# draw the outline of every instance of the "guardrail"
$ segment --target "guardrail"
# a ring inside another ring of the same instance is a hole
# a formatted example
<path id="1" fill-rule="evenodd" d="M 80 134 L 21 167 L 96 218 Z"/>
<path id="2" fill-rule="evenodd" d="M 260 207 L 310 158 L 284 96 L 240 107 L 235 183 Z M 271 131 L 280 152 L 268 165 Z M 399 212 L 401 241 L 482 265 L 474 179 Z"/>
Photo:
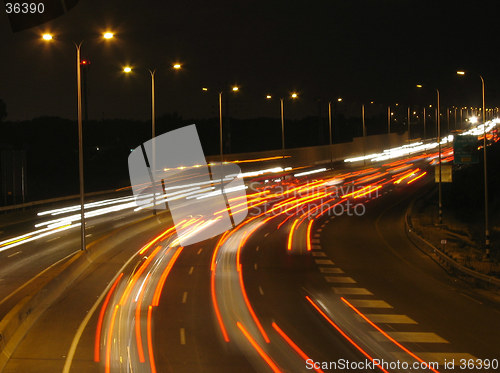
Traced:
<path id="1" fill-rule="evenodd" d="M 0 212 L 13 210 L 47 204 L 69 200 L 77 199 L 81 196 L 78 193 L 77 195 L 73 195 L 48 199 L 29 202 L 24 203 L 20 204 L 6 206 L 0 207 Z M 115 189 L 111 189 L 109 190 L 102 191 L 87 193 L 86 192 L 85 197 L 88 197 L 116 192 L 118 191 Z"/>
<path id="2" fill-rule="evenodd" d="M 405 214 L 405 227 L 406 233 L 410 240 L 422 251 L 443 266 L 449 271 L 469 278 L 484 285 L 500 288 L 500 279 L 481 273 L 466 267 L 455 260 L 418 234 L 414 228 L 411 221 L 411 213 L 415 199 L 410 204 Z M 423 244 L 427 249 L 423 248 L 421 244 Z"/>

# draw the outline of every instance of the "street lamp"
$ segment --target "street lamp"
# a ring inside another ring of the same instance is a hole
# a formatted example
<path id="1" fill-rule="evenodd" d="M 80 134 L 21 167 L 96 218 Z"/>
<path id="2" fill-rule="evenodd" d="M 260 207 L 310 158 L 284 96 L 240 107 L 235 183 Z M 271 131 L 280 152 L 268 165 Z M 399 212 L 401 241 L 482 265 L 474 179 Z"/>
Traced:
<path id="1" fill-rule="evenodd" d="M 436 113 L 437 137 L 438 147 L 438 168 L 439 172 L 438 187 L 438 214 L 439 224 L 442 225 L 442 166 L 441 143 L 441 137 L 440 114 L 440 92 L 437 88 L 435 89 L 436 93 L 437 102 Z M 417 84 L 416 87 L 419 88 L 423 88 L 423 84 Z M 429 107 L 433 107 L 430 104 Z M 425 117 L 425 110 L 424 115 Z"/>
<path id="2" fill-rule="evenodd" d="M 408 129 L 408 142 L 412 141 L 411 140 L 411 117 L 410 106 L 408 106 L 407 111 Z"/>
<path id="3" fill-rule="evenodd" d="M 362 134 L 364 138 L 366 135 L 365 117 L 365 106 L 366 105 L 362 104 Z"/>
<path id="4" fill-rule="evenodd" d="M 76 49 L 77 93 L 77 111 L 78 133 L 79 171 L 79 183 L 80 211 L 81 227 L 80 231 L 81 235 L 81 250 L 86 250 L 85 223 L 84 202 L 85 204 L 84 185 L 84 168 L 83 147 L 82 102 L 81 62 L 81 47 L 84 41 L 83 40 L 78 43 L 73 41 L 73 43 Z M 42 40 L 46 42 L 51 42 L 53 39 L 53 35 L 49 33 L 42 34 Z M 112 39 L 115 35 L 111 32 L 107 31 L 102 34 L 102 37 L 107 40 Z"/>
<path id="5" fill-rule="evenodd" d="M 387 114 L 388 130 L 388 134 L 390 134 L 391 130 L 391 109 L 389 105 L 387 108 Z"/>
<path id="6" fill-rule="evenodd" d="M 483 147 L 484 179 L 484 193 L 485 231 L 485 253 L 488 258 L 490 251 L 490 242 L 489 225 L 488 202 L 488 197 L 487 174 L 487 157 L 486 148 L 487 144 L 486 137 L 486 118 L 485 95 L 485 83 L 482 75 L 478 74 L 481 80 L 482 95 L 483 135 Z M 465 75 L 465 71 L 457 71 L 457 75 L 463 76 Z"/>
<path id="7" fill-rule="evenodd" d="M 280 98 L 280 107 L 281 119 L 282 139 L 282 156 L 284 159 L 285 155 L 285 145 L 284 126 L 284 97 Z M 297 99 L 298 97 L 298 93 L 294 92 L 292 92 L 290 96 L 293 99 Z"/>
<path id="8" fill-rule="evenodd" d="M 425 140 L 426 137 L 426 108 L 424 104 L 423 111 L 423 136 Z"/>
<path id="9" fill-rule="evenodd" d="M 155 81 L 156 69 L 148 69 L 151 79 L 151 133 L 152 139 L 156 138 L 156 125 L 155 102 Z M 153 172 L 156 172 L 156 160 L 155 141 L 153 140 L 152 143 L 152 168 Z M 152 193 L 153 191 L 153 215 L 156 215 L 156 187 L 154 187 Z M 123 67 L 123 72 L 128 74 L 132 72 L 132 67 L 128 66 Z M 180 70 L 183 66 L 179 63 L 172 64 L 172 68 L 176 70 Z"/>
<path id="10" fill-rule="evenodd" d="M 220 162 L 222 167 L 224 157 L 223 146 L 223 127 L 222 106 L 222 96 L 223 92 L 221 89 L 218 94 L 219 117 L 219 138 Z M 239 86 L 235 85 L 231 87 L 231 92 L 235 93 L 239 92 L 240 88 Z M 208 92 L 209 88 L 205 87 L 201 87 L 203 92 Z M 270 95 L 267 95 L 266 98 L 270 98 Z"/>

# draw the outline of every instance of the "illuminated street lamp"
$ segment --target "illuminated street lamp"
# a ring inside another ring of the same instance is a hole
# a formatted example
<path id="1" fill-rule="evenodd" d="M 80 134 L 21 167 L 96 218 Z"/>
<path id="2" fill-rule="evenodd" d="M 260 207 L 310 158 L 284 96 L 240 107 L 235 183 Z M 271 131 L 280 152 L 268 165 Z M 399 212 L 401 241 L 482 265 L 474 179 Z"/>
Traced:
<path id="1" fill-rule="evenodd" d="M 485 83 L 482 75 L 478 74 L 481 80 L 482 88 L 482 111 L 483 133 L 483 147 L 484 179 L 484 193 L 485 231 L 485 253 L 488 258 L 490 251 L 490 243 L 489 224 L 488 201 L 487 171 L 487 155 L 486 148 L 487 144 L 486 137 L 486 118 L 485 95 Z M 465 75 L 465 71 L 457 71 L 457 75 L 463 76 Z"/>
<path id="2" fill-rule="evenodd" d="M 218 94 L 219 114 L 219 136 L 220 158 L 220 162 L 222 166 L 224 160 L 223 143 L 223 127 L 222 106 L 222 96 L 223 92 L 221 89 Z M 231 87 L 231 92 L 235 93 L 239 92 L 240 88 L 236 85 L 235 85 Z M 208 92 L 210 88 L 204 87 L 202 89 L 203 92 Z"/>
<path id="3" fill-rule="evenodd" d="M 73 43 L 76 49 L 77 93 L 77 111 L 78 133 L 79 172 L 79 182 L 80 212 L 81 226 L 80 224 L 81 240 L 81 250 L 86 250 L 85 223 L 84 202 L 85 204 L 84 185 L 84 169 L 83 146 L 82 104 L 82 89 L 81 68 L 82 64 L 81 55 L 81 47 L 83 43 L 83 40 L 78 43 L 73 41 Z M 51 42 L 53 39 L 53 35 L 49 33 L 42 34 L 42 40 L 45 42 Z M 108 40 L 113 38 L 114 34 L 108 31 L 102 34 L 103 38 Z"/>
<path id="4" fill-rule="evenodd" d="M 282 156 L 284 159 L 285 155 L 285 145 L 284 126 L 284 97 L 280 98 L 280 109 L 281 117 L 282 137 Z M 297 99 L 298 97 L 298 93 L 294 92 L 292 92 L 290 96 L 293 99 Z"/>
<path id="5" fill-rule="evenodd" d="M 123 72 L 126 73 L 130 73 L 132 72 L 132 68 L 130 66 L 127 66 L 123 67 Z"/>

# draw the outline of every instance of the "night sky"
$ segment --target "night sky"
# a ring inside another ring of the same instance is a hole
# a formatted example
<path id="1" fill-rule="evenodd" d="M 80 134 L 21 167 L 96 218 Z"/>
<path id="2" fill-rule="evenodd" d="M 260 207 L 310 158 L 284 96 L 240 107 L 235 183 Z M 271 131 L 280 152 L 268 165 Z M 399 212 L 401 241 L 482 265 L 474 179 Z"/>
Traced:
<path id="1" fill-rule="evenodd" d="M 487 88 L 487 106 L 500 106 L 500 80 L 498 76 L 500 26 L 496 1 L 475 0 L 470 2 L 413 0 L 245 1 L 192 1 L 82 0 L 67 14 L 39 27 L 16 33 L 12 32 L 5 14 L 0 15 L 0 98 L 6 102 L 9 120 L 21 120 L 46 115 L 75 119 L 76 112 L 75 51 L 70 41 L 84 39 L 83 56 L 91 61 L 88 77 L 89 119 L 113 118 L 148 119 L 150 114 L 149 68 L 157 68 L 157 115 L 176 111 L 186 119 L 216 116 L 217 90 L 227 91 L 225 103 L 231 116 L 242 117 L 279 116 L 279 98 L 297 90 L 301 100 L 286 105 L 289 116 L 318 115 L 318 103 L 342 96 L 347 109 L 371 101 L 384 105 L 397 102 L 414 105 L 434 102 L 434 86 L 441 90 L 443 105 L 480 105 L 480 79 L 472 73 L 463 78 L 456 77 L 455 70 L 459 68 L 483 74 Z M 99 39 L 100 31 L 114 30 L 116 38 L 108 43 Z M 54 33 L 56 41 L 45 45 L 39 37 L 45 30 Z M 125 76 L 120 70 L 127 64 L 134 66 L 134 75 Z M 229 91 L 231 84 L 238 84 L 242 90 L 235 96 Z M 182 62 L 183 70 L 174 72 L 170 67 L 173 62 Z M 424 83 L 430 89 L 417 91 L 415 83 Z M 267 93 L 274 95 L 271 102 L 264 100 Z M 211 88 L 207 94 L 201 91 L 202 85 Z"/>

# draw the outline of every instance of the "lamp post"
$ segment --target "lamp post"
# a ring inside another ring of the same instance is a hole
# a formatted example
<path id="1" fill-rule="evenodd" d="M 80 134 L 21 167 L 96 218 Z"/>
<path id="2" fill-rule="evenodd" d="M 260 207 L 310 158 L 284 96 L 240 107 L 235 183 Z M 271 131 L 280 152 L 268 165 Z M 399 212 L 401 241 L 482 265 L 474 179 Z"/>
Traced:
<path id="1" fill-rule="evenodd" d="M 438 192 L 438 214 L 439 224 L 442 225 L 442 168 L 441 145 L 441 137 L 440 114 L 440 92 L 436 87 L 437 99 L 437 109 L 436 107 L 437 115 L 437 130 L 438 152 L 439 175 Z"/>
<path id="2" fill-rule="evenodd" d="M 391 111 L 390 106 L 388 106 L 387 111 L 388 130 L 388 134 L 390 134 L 391 130 Z"/>
<path id="3" fill-rule="evenodd" d="M 329 133 L 329 140 L 330 160 L 330 165 L 333 170 L 333 160 L 332 141 L 332 105 L 330 100 L 328 103 L 328 113 Z"/>
<path id="4" fill-rule="evenodd" d="M 442 164 L 441 159 L 442 161 L 441 152 L 441 136 L 440 113 L 440 92 L 437 88 L 435 89 L 436 93 L 437 102 L 436 113 L 437 137 L 438 147 L 438 170 L 439 175 L 438 182 L 438 219 L 440 226 L 442 223 Z M 423 88 L 423 85 L 417 83 L 416 88 Z"/>
<path id="5" fill-rule="evenodd" d="M 366 135 L 366 131 L 365 118 L 365 106 L 366 105 L 362 104 L 362 129 L 363 137 L 367 136 Z"/>
<path id="6" fill-rule="evenodd" d="M 148 69 L 151 79 L 151 128 L 152 148 L 152 170 L 153 176 L 156 171 L 156 150 L 154 138 L 156 137 L 156 115 L 155 104 L 156 100 L 155 93 L 155 83 L 156 69 Z M 156 215 L 156 185 L 153 188 L 153 215 Z M 131 74 L 133 70 L 131 66 L 123 66 L 123 72 L 127 74 Z M 183 66 L 179 63 L 175 63 L 171 65 L 173 69 L 178 70 Z"/>
<path id="7" fill-rule="evenodd" d="M 408 142 L 412 141 L 411 140 L 411 115 L 410 108 L 408 105 L 407 112 L 408 128 Z"/>
<path id="8" fill-rule="evenodd" d="M 486 148 L 487 144 L 486 137 L 486 122 L 485 91 L 485 83 L 482 75 L 478 74 L 481 80 L 482 103 L 483 121 L 483 157 L 484 171 L 483 169 L 484 177 L 484 208 L 485 230 L 485 254 L 487 258 L 490 253 L 490 243 L 489 222 L 488 199 L 487 171 L 487 155 Z M 465 71 L 457 71 L 457 75 L 463 76 L 465 75 Z"/>
<path id="9" fill-rule="evenodd" d="M 425 140 L 426 137 L 426 108 L 424 105 L 423 110 L 423 136 Z"/>
<path id="10" fill-rule="evenodd" d="M 76 51 L 76 68 L 77 90 L 77 112 L 78 134 L 79 171 L 79 189 L 80 211 L 80 241 L 81 245 L 80 249 L 84 251 L 86 250 L 85 222 L 85 206 L 84 169 L 83 146 L 83 135 L 82 112 L 82 90 L 81 67 L 81 48 L 84 42 L 83 40 L 78 43 L 73 41 Z M 42 40 L 46 42 L 50 42 L 54 39 L 52 34 L 47 33 L 42 35 Z M 114 36 L 113 32 L 103 32 L 102 37 L 107 40 L 112 39 Z"/>
<path id="11" fill-rule="evenodd" d="M 280 107 L 281 127 L 281 134 L 282 152 L 282 156 L 284 159 L 285 155 L 285 142 L 284 123 L 284 97 L 280 98 Z M 293 99 L 297 99 L 298 97 L 298 93 L 294 92 L 289 96 Z"/>
<path id="12" fill-rule="evenodd" d="M 218 94 L 218 98 L 219 118 L 219 140 L 220 162 L 222 166 L 224 158 L 223 139 L 223 127 L 222 104 L 222 98 L 223 92 L 221 89 Z M 239 92 L 239 86 L 235 85 L 230 89 L 235 93 Z M 174 64 L 173 66 L 175 70 L 176 69 L 181 68 L 179 64 Z M 202 90 L 203 92 L 207 92 L 210 90 L 206 87 L 203 87 Z M 272 98 L 269 94 L 267 98 Z M 176 67 L 176 65 L 179 66 L 179 67 Z"/>

